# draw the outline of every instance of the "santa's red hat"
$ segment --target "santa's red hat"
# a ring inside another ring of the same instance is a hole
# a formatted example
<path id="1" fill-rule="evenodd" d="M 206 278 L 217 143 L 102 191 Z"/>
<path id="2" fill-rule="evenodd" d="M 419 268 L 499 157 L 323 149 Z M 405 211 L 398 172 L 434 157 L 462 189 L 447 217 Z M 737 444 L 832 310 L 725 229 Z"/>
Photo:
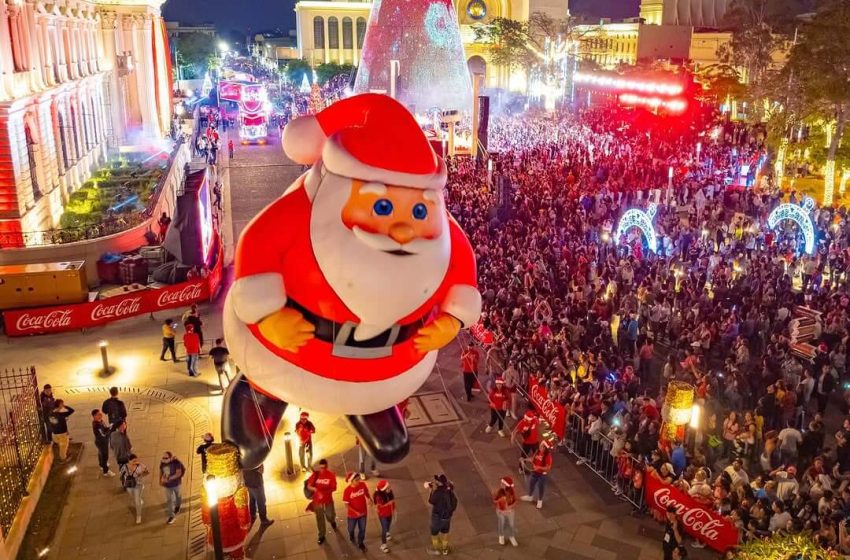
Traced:
<path id="1" fill-rule="evenodd" d="M 363 94 L 341 100 L 316 114 L 294 119 L 284 129 L 282 139 L 283 149 L 289 158 L 300 164 L 313 165 L 321 158 L 327 170 L 336 175 L 392 185 L 441 191 L 446 181 L 446 168 L 443 160 L 436 155 L 415 118 L 403 105 L 388 96 L 380 94 Z"/>
<path id="2" fill-rule="evenodd" d="M 511 488 L 515 487 L 514 486 L 514 482 L 513 480 L 510 476 L 506 476 L 501 479 L 500 483 L 506 487 Z"/>

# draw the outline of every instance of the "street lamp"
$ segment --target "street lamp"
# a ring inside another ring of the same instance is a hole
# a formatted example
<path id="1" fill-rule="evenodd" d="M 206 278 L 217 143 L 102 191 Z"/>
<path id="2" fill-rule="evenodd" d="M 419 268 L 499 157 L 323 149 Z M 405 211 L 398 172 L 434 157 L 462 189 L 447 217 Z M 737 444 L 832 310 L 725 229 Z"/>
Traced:
<path id="1" fill-rule="evenodd" d="M 222 41 L 221 40 L 218 44 L 218 49 L 223 53 L 221 54 L 225 54 L 230 51 L 229 50 L 229 46 L 226 42 Z"/>
<path id="2" fill-rule="evenodd" d="M 221 526 L 218 508 L 218 484 L 214 476 L 210 475 L 206 479 L 204 483 L 210 515 L 212 529 L 214 556 L 215 560 L 224 560 L 221 531 Z"/>

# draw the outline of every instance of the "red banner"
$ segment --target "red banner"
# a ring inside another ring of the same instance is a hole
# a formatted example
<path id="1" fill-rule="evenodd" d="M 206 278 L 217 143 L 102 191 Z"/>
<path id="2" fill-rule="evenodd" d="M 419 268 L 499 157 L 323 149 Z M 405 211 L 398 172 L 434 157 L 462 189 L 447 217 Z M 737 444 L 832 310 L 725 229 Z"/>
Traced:
<path id="1" fill-rule="evenodd" d="M 645 500 L 647 504 L 654 512 L 663 516 L 669 506 L 674 507 L 682 526 L 687 534 L 721 553 L 738 544 L 738 531 L 732 523 L 707 507 L 671 485 L 666 484 L 653 475 L 646 475 L 645 480 Z"/>
<path id="2" fill-rule="evenodd" d="M 559 438 L 563 439 L 565 435 L 566 419 L 566 410 L 564 406 L 549 399 L 547 389 L 538 383 L 536 377 L 531 377 L 529 381 L 529 393 L 530 399 L 538 413 L 541 416 L 548 422 L 552 429 Z"/>
<path id="3" fill-rule="evenodd" d="M 173 308 L 184 307 L 197 302 L 214 298 L 221 284 L 223 256 L 220 252 L 216 265 L 204 279 L 185 282 L 160 288 L 137 291 L 93 302 L 40 308 L 9 310 L 3 312 L 5 332 L 9 337 L 55 333 L 100 326 L 116 320 Z"/>
<path id="4" fill-rule="evenodd" d="M 494 338 L 493 333 L 485 328 L 483 324 L 479 320 L 479 322 L 471 326 L 469 329 L 470 334 L 483 345 L 488 345 L 493 343 Z"/>

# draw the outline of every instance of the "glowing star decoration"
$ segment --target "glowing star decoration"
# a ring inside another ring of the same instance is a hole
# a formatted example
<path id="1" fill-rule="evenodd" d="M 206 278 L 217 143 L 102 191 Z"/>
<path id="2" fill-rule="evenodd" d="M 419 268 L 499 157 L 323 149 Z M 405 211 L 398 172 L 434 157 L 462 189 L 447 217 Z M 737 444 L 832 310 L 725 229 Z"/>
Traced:
<path id="1" fill-rule="evenodd" d="M 654 254 L 657 250 L 657 240 L 653 225 L 653 219 L 657 209 L 657 205 L 652 203 L 646 211 L 634 208 L 626 211 L 620 219 L 617 230 L 617 240 L 621 239 L 630 229 L 636 227 L 641 230 L 647 242 L 649 248 Z"/>
<path id="2" fill-rule="evenodd" d="M 783 203 L 776 207 L 769 215 L 767 222 L 769 228 L 774 229 L 784 220 L 790 220 L 797 224 L 803 234 L 805 245 L 804 249 L 807 254 L 813 254 L 815 249 L 815 235 L 814 226 L 810 216 L 810 213 L 814 207 L 814 200 L 809 197 L 805 197 L 800 205 L 789 203 Z"/>
<path id="3" fill-rule="evenodd" d="M 396 98 L 414 112 L 423 113 L 432 108 L 467 111 L 472 107 L 472 89 L 455 9 L 452 0 L 383 0 L 373 3 L 354 87 L 354 93 L 391 92 L 391 61 L 398 61 L 398 75 L 396 85 Z"/>

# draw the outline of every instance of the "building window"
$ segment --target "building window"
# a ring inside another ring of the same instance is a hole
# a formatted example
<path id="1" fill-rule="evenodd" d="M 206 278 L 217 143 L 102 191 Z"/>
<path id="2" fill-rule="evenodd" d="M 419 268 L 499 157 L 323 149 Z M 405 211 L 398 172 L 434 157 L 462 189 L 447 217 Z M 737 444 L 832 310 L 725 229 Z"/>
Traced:
<path id="1" fill-rule="evenodd" d="M 76 112 L 72 106 L 70 110 L 71 130 L 74 147 L 74 150 L 77 160 L 82 156 L 82 152 L 80 148 L 77 127 L 77 123 Z"/>
<path id="2" fill-rule="evenodd" d="M 357 48 L 362 50 L 363 46 L 366 30 L 366 19 L 362 17 L 358 17 L 356 22 L 357 40 Z"/>
<path id="3" fill-rule="evenodd" d="M 36 201 L 41 198 L 42 193 L 38 183 L 37 174 L 37 167 L 35 152 L 35 143 L 29 124 L 25 122 L 24 128 L 27 153 L 31 182 L 33 198 Z"/>
<path id="4" fill-rule="evenodd" d="M 63 166 L 63 172 L 70 167 L 67 144 L 66 142 L 65 127 L 64 119 L 61 112 L 57 110 L 57 119 L 59 131 L 59 136 L 61 147 L 61 151 Z"/>
<path id="5" fill-rule="evenodd" d="M 20 14 L 7 16 L 7 26 L 9 31 L 9 35 L 11 39 L 10 43 L 14 68 L 14 72 L 21 72 L 27 70 L 25 61 L 23 57 L 22 42 L 22 37 L 20 25 Z"/>
<path id="6" fill-rule="evenodd" d="M 320 16 L 316 16 L 313 21 L 314 29 L 313 33 L 314 37 L 314 49 L 324 49 L 325 47 L 324 18 Z"/>
<path id="7" fill-rule="evenodd" d="M 328 18 L 328 48 L 333 49 L 339 49 L 339 23 L 336 17 L 332 16 Z"/>
<path id="8" fill-rule="evenodd" d="M 344 17 L 342 21 L 343 35 L 343 49 L 353 49 L 353 23 L 350 17 Z"/>
<path id="9" fill-rule="evenodd" d="M 95 110 L 95 106 L 94 99 L 90 99 L 91 120 L 92 128 L 92 132 L 94 139 L 94 143 L 97 144 L 99 140 L 98 120 L 98 116 Z"/>

